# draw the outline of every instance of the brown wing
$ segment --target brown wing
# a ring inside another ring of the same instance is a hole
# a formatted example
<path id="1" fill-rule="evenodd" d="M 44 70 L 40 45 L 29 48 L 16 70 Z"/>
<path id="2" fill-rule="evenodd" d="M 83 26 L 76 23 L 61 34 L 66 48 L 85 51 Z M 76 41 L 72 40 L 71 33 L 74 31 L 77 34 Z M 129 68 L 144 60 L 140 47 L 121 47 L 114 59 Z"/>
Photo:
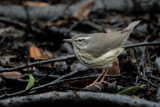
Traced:
<path id="1" fill-rule="evenodd" d="M 118 47 L 120 47 L 124 44 L 130 33 L 130 32 L 131 31 L 127 32 L 117 31 L 119 32 L 105 33 L 98 33 L 92 34 L 92 36 L 96 36 L 97 37 L 93 37 L 92 40 L 91 39 L 88 45 L 88 49 L 87 47 L 86 52 L 92 54 L 93 57 L 98 57 L 104 54 L 109 51 L 114 49 Z"/>
<path id="2" fill-rule="evenodd" d="M 92 57 L 98 57 L 104 54 L 109 51 L 118 47 L 122 47 L 122 46 L 125 42 L 135 26 L 141 21 L 135 21 L 133 22 L 132 22 L 122 31 L 107 33 L 100 33 L 90 34 L 91 36 L 95 36 L 93 37 L 92 37 L 86 50 L 84 50 L 88 53 L 90 53 L 94 56 Z"/>

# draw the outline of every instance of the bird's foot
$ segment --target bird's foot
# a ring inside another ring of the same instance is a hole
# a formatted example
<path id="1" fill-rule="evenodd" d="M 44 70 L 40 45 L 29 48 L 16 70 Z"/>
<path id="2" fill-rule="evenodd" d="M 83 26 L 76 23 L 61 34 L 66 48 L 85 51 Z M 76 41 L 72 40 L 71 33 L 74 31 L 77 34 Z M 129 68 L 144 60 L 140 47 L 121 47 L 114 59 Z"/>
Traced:
<path id="1" fill-rule="evenodd" d="M 100 85 L 99 87 L 97 84 L 99 82 L 93 82 L 93 83 L 85 87 L 86 88 L 92 87 L 96 87 L 97 88 L 101 91 Z"/>

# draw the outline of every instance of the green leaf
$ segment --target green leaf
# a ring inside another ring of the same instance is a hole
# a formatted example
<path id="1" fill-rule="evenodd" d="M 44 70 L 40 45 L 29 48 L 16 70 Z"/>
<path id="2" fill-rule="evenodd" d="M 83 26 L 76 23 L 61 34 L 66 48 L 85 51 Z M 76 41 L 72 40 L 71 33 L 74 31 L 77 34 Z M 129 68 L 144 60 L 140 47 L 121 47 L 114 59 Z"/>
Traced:
<path id="1" fill-rule="evenodd" d="M 29 81 L 27 85 L 25 90 L 27 90 L 33 86 L 35 82 L 35 80 L 32 74 L 24 74 L 29 76 Z"/>
<path id="2" fill-rule="evenodd" d="M 130 95 L 134 93 L 140 89 L 140 88 L 146 86 L 144 85 L 140 86 L 134 86 L 127 89 L 121 91 L 116 94 L 125 95 Z"/>

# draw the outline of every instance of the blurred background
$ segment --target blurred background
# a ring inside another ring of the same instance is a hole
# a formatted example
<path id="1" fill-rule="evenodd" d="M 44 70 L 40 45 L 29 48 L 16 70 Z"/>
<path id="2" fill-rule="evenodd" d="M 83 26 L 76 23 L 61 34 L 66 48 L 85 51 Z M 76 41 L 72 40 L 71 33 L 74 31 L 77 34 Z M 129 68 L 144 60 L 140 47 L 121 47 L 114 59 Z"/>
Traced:
<path id="1" fill-rule="evenodd" d="M 63 39 L 67 39 L 81 33 L 86 33 L 109 32 L 121 30 L 127 26 L 131 22 L 137 20 L 141 20 L 141 22 L 134 30 L 131 34 L 125 45 L 126 47 L 125 51 L 119 56 L 119 66 L 115 69 L 121 71 L 121 75 L 126 76 L 129 80 L 117 79 L 117 84 L 126 87 L 137 85 L 147 84 L 147 88 L 140 91 L 135 96 L 156 102 L 160 101 L 159 81 L 160 73 L 160 46 L 153 43 L 159 44 L 160 40 L 160 0 L 34 0 L 30 1 L 26 0 L 1 0 L 0 3 L 0 69 L 9 68 L 13 68 L 22 65 L 28 64 L 32 62 L 45 60 L 74 54 L 71 44 L 62 41 Z M 22 89 L 26 86 L 26 81 L 20 82 L 15 79 L 26 79 L 25 73 L 32 73 L 36 79 L 44 76 L 38 74 L 47 74 L 53 67 L 55 71 L 50 74 L 60 76 L 70 72 L 70 69 L 76 65 L 77 69 L 83 69 L 82 71 L 88 70 L 88 72 L 81 72 L 79 76 L 98 74 L 99 70 L 95 70 L 89 69 L 80 64 L 76 59 L 71 59 L 73 60 L 58 61 L 44 65 L 38 65 L 17 71 L 5 72 L 1 72 L 0 87 L 3 88 L 13 88 L 11 93 Z M 85 84 L 72 83 L 68 85 L 74 86 L 83 87 L 94 80 L 89 78 L 88 80 L 84 80 Z M 61 86 L 57 86 L 57 90 L 63 91 Z M 56 79 L 51 77 L 45 80 L 50 81 Z M 134 47 L 135 43 L 139 43 L 140 47 Z M 0 90 L 0 94 L 4 95 L 4 90 Z M 10 80 L 14 76 L 15 81 Z M 17 84 L 13 86 L 13 82 L 17 82 Z M 23 87 L 18 87 L 20 83 Z"/>

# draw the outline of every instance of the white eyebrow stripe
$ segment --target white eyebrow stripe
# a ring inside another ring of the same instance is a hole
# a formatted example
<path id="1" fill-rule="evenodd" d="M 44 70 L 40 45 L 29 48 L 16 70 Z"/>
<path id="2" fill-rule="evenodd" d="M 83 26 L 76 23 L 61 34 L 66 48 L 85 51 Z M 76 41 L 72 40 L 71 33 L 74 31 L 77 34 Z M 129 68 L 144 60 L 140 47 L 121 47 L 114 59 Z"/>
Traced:
<path id="1" fill-rule="evenodd" d="M 90 39 L 92 37 L 80 37 L 75 40 L 84 39 Z"/>

